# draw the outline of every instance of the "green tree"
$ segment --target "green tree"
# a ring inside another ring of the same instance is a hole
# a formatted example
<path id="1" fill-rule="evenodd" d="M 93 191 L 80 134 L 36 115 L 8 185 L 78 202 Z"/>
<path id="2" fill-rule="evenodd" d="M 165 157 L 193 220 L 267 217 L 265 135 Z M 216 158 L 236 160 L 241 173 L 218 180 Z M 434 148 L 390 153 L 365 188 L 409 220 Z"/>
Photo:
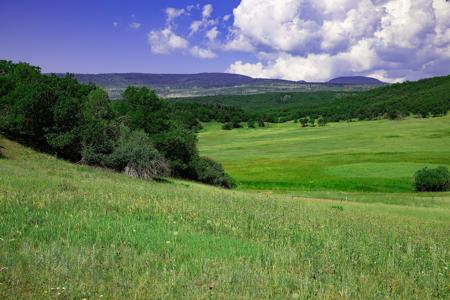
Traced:
<path id="1" fill-rule="evenodd" d="M 115 116 L 108 95 L 104 90 L 97 88 L 89 93 L 87 100 L 84 104 L 82 112 L 83 116 L 83 124 L 81 133 L 82 139 L 82 162 L 84 163 L 105 166 L 109 156 L 114 149 L 116 141 L 118 137 L 118 126 L 114 120 Z"/>
<path id="2" fill-rule="evenodd" d="M 117 144 L 114 150 L 108 158 L 108 166 L 120 172 L 124 172 L 130 176 L 145 179 L 151 179 L 163 176 L 168 176 L 170 171 L 162 155 L 157 151 L 148 135 L 142 130 L 132 131 L 126 127 L 122 126 Z"/>
<path id="3" fill-rule="evenodd" d="M 307 127 L 308 125 L 308 119 L 305 117 L 301 118 L 300 117 L 299 121 L 301 125 L 301 127 Z"/>
<path id="4" fill-rule="evenodd" d="M 265 121 L 263 116 L 261 116 L 258 120 L 258 126 L 261 127 L 265 127 Z"/>

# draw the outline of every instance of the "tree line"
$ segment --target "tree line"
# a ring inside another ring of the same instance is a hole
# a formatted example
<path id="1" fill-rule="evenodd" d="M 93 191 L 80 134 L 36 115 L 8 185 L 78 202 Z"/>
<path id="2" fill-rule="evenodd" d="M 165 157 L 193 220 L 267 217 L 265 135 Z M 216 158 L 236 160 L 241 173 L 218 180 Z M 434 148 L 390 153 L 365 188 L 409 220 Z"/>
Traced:
<path id="1" fill-rule="evenodd" d="M 167 101 L 158 97 L 155 92 L 147 88 L 129 87 L 124 91 L 122 101 L 112 103 L 104 90 L 91 84 L 81 84 L 70 75 L 62 76 L 41 74 L 40 68 L 24 63 L 14 63 L 2 60 L 0 64 L 0 131 L 4 135 L 40 150 L 71 161 L 108 168 L 141 178 L 148 179 L 164 176 L 171 176 L 195 180 L 229 188 L 233 186 L 233 181 L 224 171 L 220 164 L 208 158 L 200 156 L 197 148 L 196 127 L 199 123 L 192 110 L 186 110 L 181 106 L 174 107 Z"/>
<path id="2" fill-rule="evenodd" d="M 450 108 L 450 76 L 423 79 L 415 82 L 406 82 L 389 85 L 362 92 L 340 92 L 330 91 L 322 92 L 272 93 L 249 95 L 225 95 L 180 99 L 176 99 L 177 103 L 192 102 L 192 104 L 207 103 L 211 105 L 220 103 L 225 106 L 242 108 L 243 112 L 228 120 L 224 121 L 223 129 L 240 128 L 242 121 L 254 125 L 255 121 L 263 120 L 263 122 L 278 123 L 293 121 L 300 123 L 302 127 L 318 125 L 322 126 L 328 122 L 363 120 L 370 120 L 386 118 L 391 119 L 400 119 L 412 115 L 425 118 L 429 117 L 445 115 Z"/>

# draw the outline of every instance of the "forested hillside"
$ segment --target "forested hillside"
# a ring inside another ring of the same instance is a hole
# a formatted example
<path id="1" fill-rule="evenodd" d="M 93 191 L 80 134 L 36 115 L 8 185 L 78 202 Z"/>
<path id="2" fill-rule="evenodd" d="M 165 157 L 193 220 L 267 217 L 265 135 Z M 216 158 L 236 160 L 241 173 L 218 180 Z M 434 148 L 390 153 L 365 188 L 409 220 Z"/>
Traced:
<path id="1" fill-rule="evenodd" d="M 321 116 L 330 121 L 357 119 L 400 118 L 412 114 L 424 117 L 441 115 L 446 114 L 450 107 L 450 76 L 425 79 L 414 82 L 408 82 L 384 86 L 363 92 L 339 92 L 333 91 L 286 93 L 270 93 L 254 95 L 225 95 L 189 98 L 182 98 L 171 100 L 177 102 L 188 102 L 206 104 L 219 104 L 240 107 L 252 117 L 256 115 L 264 117 L 266 121 L 279 122 L 307 117 L 317 118 Z"/>
<path id="2" fill-rule="evenodd" d="M 322 115 L 331 120 L 346 120 L 355 118 L 360 119 L 373 119 L 386 117 L 394 119 L 403 117 L 412 114 L 423 117 L 445 115 L 450 108 L 450 76 L 444 77 L 436 77 L 413 82 L 408 82 L 390 85 L 382 87 L 339 99 L 331 103 L 319 104 L 315 107 L 305 108 L 299 111 L 298 117 L 310 115 Z"/>

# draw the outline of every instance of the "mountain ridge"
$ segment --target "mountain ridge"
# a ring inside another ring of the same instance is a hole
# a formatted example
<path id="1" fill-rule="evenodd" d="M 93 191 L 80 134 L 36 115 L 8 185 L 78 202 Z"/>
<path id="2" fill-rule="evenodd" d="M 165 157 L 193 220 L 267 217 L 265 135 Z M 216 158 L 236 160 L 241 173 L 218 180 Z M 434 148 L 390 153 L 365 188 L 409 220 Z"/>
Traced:
<path id="1" fill-rule="evenodd" d="M 122 88 L 131 85 L 165 87 L 163 86 L 180 88 L 195 87 L 207 88 L 222 87 L 229 87 L 247 85 L 283 85 L 316 84 L 349 85 L 355 85 L 359 84 L 366 85 L 378 85 L 384 83 L 374 78 L 359 76 L 351 76 L 334 78 L 327 82 L 307 82 L 303 80 L 296 81 L 280 79 L 256 78 L 238 74 L 211 72 L 206 72 L 190 74 L 177 74 L 139 73 L 131 72 L 129 73 L 102 73 L 94 74 L 76 73 L 72 75 L 82 83 L 91 83 L 106 87 L 111 87 Z M 62 76 L 65 74 L 59 73 L 58 76 Z"/>

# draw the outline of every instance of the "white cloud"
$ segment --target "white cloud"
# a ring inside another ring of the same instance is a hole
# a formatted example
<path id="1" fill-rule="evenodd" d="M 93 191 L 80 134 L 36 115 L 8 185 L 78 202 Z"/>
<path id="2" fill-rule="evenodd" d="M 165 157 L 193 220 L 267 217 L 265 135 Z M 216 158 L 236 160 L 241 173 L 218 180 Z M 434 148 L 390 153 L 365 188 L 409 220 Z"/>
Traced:
<path id="1" fill-rule="evenodd" d="M 118 27 L 119 23 L 115 21 L 114 23 L 113 21 L 113 27 Z"/>
<path id="2" fill-rule="evenodd" d="M 211 15 L 213 11 L 213 6 L 210 4 L 206 4 L 208 5 L 203 6 L 202 15 L 203 18 L 209 18 Z"/>
<path id="3" fill-rule="evenodd" d="M 192 35 L 198 31 L 201 27 L 203 23 L 201 22 L 203 21 L 197 20 L 195 21 L 193 21 L 190 26 L 190 35 Z"/>
<path id="4" fill-rule="evenodd" d="M 208 31 L 207 31 L 205 35 L 208 39 L 209 41 L 214 42 L 218 36 L 219 34 L 219 32 L 216 26 L 214 27 Z"/>
<path id="5" fill-rule="evenodd" d="M 199 46 L 194 46 L 190 51 L 191 54 L 196 57 L 204 59 L 211 59 L 216 57 L 216 54 L 212 51 L 210 49 L 206 49 L 198 47 Z"/>
<path id="6" fill-rule="evenodd" d="M 175 50 L 186 49 L 189 45 L 188 41 L 182 37 L 174 33 L 170 27 L 167 27 L 162 30 L 158 31 L 153 31 L 149 32 L 148 37 L 148 41 L 152 52 L 156 54 L 167 54 Z"/>
<path id="7" fill-rule="evenodd" d="M 256 51 L 255 47 L 254 47 L 249 39 L 240 32 L 238 31 L 234 31 L 232 30 L 230 35 L 228 36 L 230 37 L 228 41 L 224 44 L 223 49 L 229 51 L 237 51 L 248 52 L 252 52 Z"/>
<path id="8" fill-rule="evenodd" d="M 210 4 L 208 4 L 203 6 L 202 13 L 202 19 L 193 21 L 190 26 L 190 31 L 189 36 L 193 35 L 200 30 L 209 28 L 211 26 L 215 26 L 218 22 L 218 20 L 213 19 L 212 20 L 211 15 L 213 11 L 213 6 Z"/>
<path id="9" fill-rule="evenodd" d="M 228 15 L 224 15 L 222 19 L 223 21 L 227 21 L 230 20 L 231 16 L 230 14 L 226 14 Z"/>
<path id="10" fill-rule="evenodd" d="M 352 74 L 371 75 L 383 80 L 392 81 L 417 78 L 437 74 L 449 73 L 450 67 L 450 3 L 443 0 L 267 0 L 242 0 L 234 10 L 234 23 L 224 49 L 229 50 L 263 52 L 268 54 L 257 57 L 261 60 L 254 64 L 237 61 L 230 66 L 228 71 L 258 77 L 274 77 L 298 80 L 318 81 L 327 80 L 331 77 Z"/>
<path id="11" fill-rule="evenodd" d="M 141 26 L 141 24 L 137 22 L 133 21 L 135 22 L 133 22 L 128 26 L 132 29 L 136 29 L 136 30 L 140 28 Z"/>
<path id="12" fill-rule="evenodd" d="M 178 17 L 182 15 L 186 12 L 185 9 L 178 9 L 170 7 L 169 7 L 164 11 L 166 12 L 167 20 L 168 23 L 172 21 Z"/>

